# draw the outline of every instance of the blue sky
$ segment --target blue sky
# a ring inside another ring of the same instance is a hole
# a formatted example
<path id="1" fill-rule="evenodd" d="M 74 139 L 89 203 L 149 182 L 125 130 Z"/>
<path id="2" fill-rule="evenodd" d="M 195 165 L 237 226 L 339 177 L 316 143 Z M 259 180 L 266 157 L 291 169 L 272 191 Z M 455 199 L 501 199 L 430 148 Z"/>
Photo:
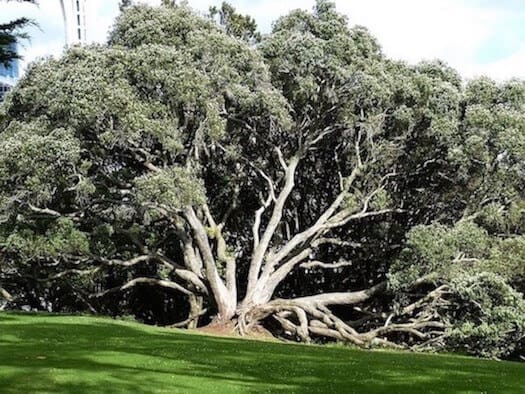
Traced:
<path id="1" fill-rule="evenodd" d="M 414 63 L 423 59 L 442 58 L 467 78 L 482 75 L 487 75 L 499 80 L 516 77 L 525 79 L 525 0 L 336 0 L 337 8 L 349 17 L 350 23 L 367 26 L 379 40 L 385 52 L 392 57 Z M 24 15 L 35 19 L 41 28 L 31 30 L 32 40 L 24 44 L 22 51 L 26 62 L 45 55 L 59 55 L 63 49 L 64 40 L 60 9 L 58 0 L 40 0 L 40 7 L 5 2 L 0 0 L 0 22 Z M 263 32 L 268 32 L 274 19 L 296 8 L 310 9 L 315 0 L 231 0 L 230 2 L 241 11 L 255 16 Z M 102 43 L 107 36 L 107 32 L 118 12 L 118 0 L 87 0 L 88 16 L 88 40 Z M 190 5 L 204 12 L 210 5 L 219 4 L 223 0 L 189 0 Z M 161 0 L 142 0 L 155 5 Z"/>

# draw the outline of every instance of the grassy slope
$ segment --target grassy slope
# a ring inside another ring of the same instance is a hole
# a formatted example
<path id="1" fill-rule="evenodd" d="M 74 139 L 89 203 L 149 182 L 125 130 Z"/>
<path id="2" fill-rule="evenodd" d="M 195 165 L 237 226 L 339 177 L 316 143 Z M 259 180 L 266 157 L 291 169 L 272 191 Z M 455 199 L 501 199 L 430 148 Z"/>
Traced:
<path id="1" fill-rule="evenodd" d="M 1 314 L 0 315 L 0 393 L 54 392 L 104 393 L 133 392 L 137 393 L 162 392 L 328 392 L 391 392 L 405 393 L 444 392 L 468 392 L 525 393 L 525 364 L 490 361 L 456 356 L 440 356 L 416 354 L 362 351 L 342 348 L 296 345 L 213 337 L 181 331 L 156 328 L 133 323 L 100 318 L 39 315 Z"/>

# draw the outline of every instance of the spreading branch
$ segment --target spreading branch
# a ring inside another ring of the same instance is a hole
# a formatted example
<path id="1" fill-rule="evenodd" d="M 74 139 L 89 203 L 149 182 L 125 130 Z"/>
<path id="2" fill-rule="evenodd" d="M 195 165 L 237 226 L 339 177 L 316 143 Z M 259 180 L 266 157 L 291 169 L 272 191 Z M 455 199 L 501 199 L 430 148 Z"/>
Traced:
<path id="1" fill-rule="evenodd" d="M 299 161 L 299 157 L 293 157 L 288 164 L 282 163 L 283 167 L 285 166 L 285 183 L 274 205 L 271 217 L 260 241 L 253 252 L 250 264 L 248 279 L 248 291 L 251 291 L 255 287 L 260 271 L 262 263 L 269 246 L 271 240 L 276 230 L 280 224 L 283 213 L 284 206 L 294 186 L 295 173 Z"/>
<path id="2" fill-rule="evenodd" d="M 309 269 L 316 268 L 331 269 L 335 269 L 343 267 L 352 266 L 353 263 L 349 261 L 341 261 L 329 263 L 314 260 L 306 263 L 302 263 L 300 266 L 302 268 Z"/>
<path id="3" fill-rule="evenodd" d="M 187 295 L 193 295 L 193 292 L 180 285 L 175 282 L 168 280 L 159 279 L 143 277 L 139 277 L 129 281 L 121 286 L 114 287 L 98 293 L 92 295 L 90 296 L 95 298 L 102 297 L 111 293 L 127 290 L 141 284 L 145 284 L 149 285 L 158 286 L 175 290 L 183 293 Z"/>

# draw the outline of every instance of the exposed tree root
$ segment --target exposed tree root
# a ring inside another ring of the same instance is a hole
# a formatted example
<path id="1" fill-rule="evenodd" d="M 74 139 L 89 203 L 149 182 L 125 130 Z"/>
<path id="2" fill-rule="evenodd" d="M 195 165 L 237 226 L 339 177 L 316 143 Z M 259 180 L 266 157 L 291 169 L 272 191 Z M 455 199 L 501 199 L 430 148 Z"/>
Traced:
<path id="1" fill-rule="evenodd" d="M 292 336 L 303 342 L 308 343 L 317 338 L 331 339 L 342 342 L 350 343 L 361 347 L 382 346 L 397 348 L 409 348 L 409 341 L 392 341 L 392 337 L 408 336 L 415 345 L 410 346 L 422 348 L 429 345 L 443 340 L 447 324 L 441 321 L 434 308 L 428 309 L 443 301 L 442 297 L 448 290 L 445 286 L 441 286 L 424 297 L 403 309 L 398 314 L 366 316 L 361 319 L 347 322 L 335 315 L 327 306 L 334 305 L 347 305 L 358 304 L 377 292 L 382 291 L 385 285 L 382 283 L 362 292 L 325 294 L 320 296 L 304 297 L 288 300 L 277 299 L 256 307 L 240 312 L 237 324 L 237 330 L 243 335 L 250 331 L 251 327 L 270 317 L 277 321 L 287 336 Z M 371 325 L 369 320 L 375 320 Z"/>

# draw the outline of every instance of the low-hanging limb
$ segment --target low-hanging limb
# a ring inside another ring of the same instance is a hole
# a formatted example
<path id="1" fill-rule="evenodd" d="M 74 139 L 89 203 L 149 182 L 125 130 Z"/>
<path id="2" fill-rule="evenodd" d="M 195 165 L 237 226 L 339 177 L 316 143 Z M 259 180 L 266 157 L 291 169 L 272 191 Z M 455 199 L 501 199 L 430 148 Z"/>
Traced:
<path id="1" fill-rule="evenodd" d="M 399 313 L 399 315 L 410 315 L 419 308 L 425 305 L 426 303 L 431 302 L 431 303 L 439 299 L 448 292 L 449 286 L 445 285 L 441 285 L 423 297 L 409 305 L 403 308 Z"/>
<path id="2" fill-rule="evenodd" d="M 136 286 L 140 284 L 144 284 L 158 286 L 175 290 L 183 293 L 187 295 L 193 295 L 194 293 L 181 285 L 175 282 L 169 280 L 152 278 L 146 277 L 140 277 L 131 280 L 120 286 L 115 287 L 90 295 L 91 298 L 98 298 L 114 292 L 123 291 L 131 288 Z"/>
<path id="3" fill-rule="evenodd" d="M 102 268 L 98 267 L 87 269 L 67 269 L 56 274 L 55 274 L 42 278 L 43 277 L 25 276 L 37 282 L 43 283 L 66 277 L 71 275 L 75 276 L 79 276 L 90 275 L 97 273 Z"/>
<path id="4" fill-rule="evenodd" d="M 387 288 L 387 282 L 383 281 L 367 289 L 351 292 L 343 292 L 327 293 L 311 296 L 301 297 L 293 299 L 294 302 L 305 303 L 318 306 L 320 305 L 326 307 L 336 305 L 353 305 L 360 304 L 368 300 L 374 296 L 385 291 Z"/>
<path id="5" fill-rule="evenodd" d="M 311 260 L 306 263 L 299 264 L 301 268 L 310 269 L 314 268 L 331 269 L 335 269 L 343 267 L 351 266 L 354 264 L 350 261 L 347 261 L 343 260 L 335 262 L 329 263 L 324 262 L 315 260 Z"/>
<path id="6" fill-rule="evenodd" d="M 200 276 L 191 270 L 181 266 L 161 253 L 150 253 L 152 254 L 138 256 L 128 260 L 122 260 L 114 259 L 108 260 L 98 258 L 99 261 L 108 266 L 117 266 L 125 268 L 130 268 L 138 264 L 146 262 L 157 261 L 169 268 L 171 272 L 181 279 L 192 285 L 200 292 L 204 294 L 208 293 L 207 287 Z"/>

